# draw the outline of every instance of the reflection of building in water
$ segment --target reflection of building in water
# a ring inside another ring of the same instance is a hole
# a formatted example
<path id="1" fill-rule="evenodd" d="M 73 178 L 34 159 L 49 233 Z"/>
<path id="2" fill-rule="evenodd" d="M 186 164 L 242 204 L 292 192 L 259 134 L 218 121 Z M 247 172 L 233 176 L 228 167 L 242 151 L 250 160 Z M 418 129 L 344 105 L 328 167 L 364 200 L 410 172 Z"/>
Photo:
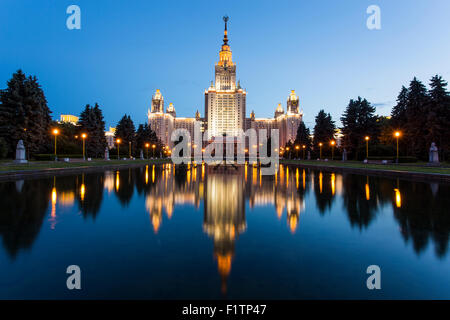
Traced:
<path id="1" fill-rule="evenodd" d="M 217 260 L 219 274 L 222 278 L 222 291 L 226 290 L 227 279 L 231 269 L 237 237 L 246 230 L 245 204 L 247 197 L 251 207 L 273 204 L 280 218 L 285 211 L 289 231 L 294 232 L 298 227 L 300 213 L 305 210 L 304 199 L 300 194 L 299 189 L 306 190 L 306 171 L 280 166 L 279 174 L 272 176 L 262 176 L 260 168 L 249 165 L 240 167 L 236 170 L 231 168 L 226 172 L 220 172 L 213 167 L 206 168 L 202 165 L 189 165 L 187 169 L 178 174 L 174 174 L 174 166 L 168 163 L 162 167 L 156 167 L 156 177 L 152 182 L 144 176 L 151 174 L 146 170 L 142 172 L 145 183 L 153 186 L 147 191 L 145 205 L 155 232 L 159 230 L 164 219 L 164 211 L 169 219 L 176 205 L 189 204 L 199 207 L 200 201 L 204 200 L 204 219 L 203 228 L 206 234 L 212 238 L 214 243 L 214 256 Z"/>
<path id="2" fill-rule="evenodd" d="M 268 180 L 263 183 L 255 184 L 252 182 L 249 195 L 249 202 L 251 209 L 255 206 L 265 206 L 272 203 L 275 207 L 278 218 L 281 218 L 284 211 L 286 208 L 287 222 L 291 232 L 295 232 L 298 225 L 300 213 L 305 209 L 304 199 L 297 192 L 298 188 L 305 187 L 299 181 L 305 181 L 305 172 L 300 173 L 298 168 L 291 168 L 280 165 L 279 173 L 274 176 L 261 176 L 258 170 L 249 170 L 249 174 L 253 176 L 248 181 L 255 181 L 255 174 L 259 179 Z"/>
<path id="3" fill-rule="evenodd" d="M 164 210 L 169 220 L 172 216 L 175 205 L 191 204 L 199 207 L 200 201 L 203 197 L 203 192 L 200 193 L 199 190 L 203 190 L 203 182 L 201 182 L 197 173 L 200 167 L 189 167 L 188 173 L 185 180 L 181 183 L 177 182 L 174 173 L 174 166 L 171 164 L 165 164 L 161 167 L 152 166 L 152 178 L 151 182 L 146 179 L 146 183 L 153 183 L 155 187 L 150 189 L 146 196 L 145 206 L 150 215 L 151 221 L 156 234 L 162 222 Z M 159 170 L 157 178 L 156 176 L 156 170 Z M 146 176 L 148 174 L 146 170 Z"/>
<path id="4" fill-rule="evenodd" d="M 108 191 L 108 195 L 109 194 L 113 191 L 115 186 L 114 177 L 114 173 L 111 171 L 106 171 L 104 175 L 104 188 Z"/>
<path id="5" fill-rule="evenodd" d="M 244 182 L 241 174 L 208 174 L 206 181 L 204 211 L 204 222 L 203 227 L 206 233 L 214 239 L 214 253 L 218 263 L 219 274 L 222 278 L 222 291 L 226 292 L 226 281 L 231 269 L 232 258 L 234 253 L 235 241 L 238 235 L 246 229 L 244 191 Z"/>

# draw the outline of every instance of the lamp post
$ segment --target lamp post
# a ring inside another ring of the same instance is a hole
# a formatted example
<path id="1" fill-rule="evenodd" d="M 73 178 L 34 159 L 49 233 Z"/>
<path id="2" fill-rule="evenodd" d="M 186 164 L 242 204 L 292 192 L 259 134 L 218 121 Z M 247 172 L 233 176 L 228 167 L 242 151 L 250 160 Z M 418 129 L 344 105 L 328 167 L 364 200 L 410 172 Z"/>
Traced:
<path id="1" fill-rule="evenodd" d="M 58 129 L 54 129 L 52 132 L 55 137 L 54 144 L 54 160 L 57 161 L 57 135 L 59 134 L 59 130 Z"/>
<path id="2" fill-rule="evenodd" d="M 304 145 L 302 146 L 303 152 L 303 160 L 305 160 L 305 153 L 306 145 Z"/>
<path id="3" fill-rule="evenodd" d="M 323 143 L 320 142 L 319 144 L 320 150 L 320 159 L 322 159 L 322 149 Z"/>
<path id="4" fill-rule="evenodd" d="M 117 145 L 117 159 L 120 160 L 120 147 L 121 139 L 117 139 L 116 141 Z"/>
<path id="5" fill-rule="evenodd" d="M 156 145 L 154 144 L 152 145 L 153 153 L 153 158 L 155 158 L 155 151 Z"/>
<path id="6" fill-rule="evenodd" d="M 149 143 L 146 143 L 145 146 L 146 148 L 147 160 L 150 159 L 148 157 L 149 145 L 150 147 Z"/>
<path id="7" fill-rule="evenodd" d="M 366 158 L 368 161 L 369 154 L 368 147 L 368 143 L 370 139 L 370 138 L 369 136 L 365 136 L 365 138 L 364 138 L 366 142 Z"/>
<path id="8" fill-rule="evenodd" d="M 289 160 L 290 158 L 290 153 L 289 152 L 290 148 L 288 147 L 286 147 L 286 150 L 288 153 Z"/>
<path id="9" fill-rule="evenodd" d="M 129 157 L 131 160 L 131 141 L 129 141 Z"/>
<path id="10" fill-rule="evenodd" d="M 82 136 L 83 144 L 83 160 L 85 160 L 85 139 L 87 138 L 87 134 L 86 133 L 82 133 L 81 138 Z"/>
<path id="11" fill-rule="evenodd" d="M 299 148 L 301 148 L 297 145 L 298 146 L 295 146 L 296 151 L 297 159 L 299 158 L 298 151 L 299 153 Z"/>
<path id="12" fill-rule="evenodd" d="M 332 152 L 332 162 L 334 159 L 334 151 L 335 141 L 333 140 L 329 143 L 331 144 Z"/>
<path id="13" fill-rule="evenodd" d="M 396 163 L 400 162 L 399 161 L 399 137 L 401 136 L 401 132 L 400 131 L 396 131 L 394 134 L 394 135 L 396 138 Z"/>

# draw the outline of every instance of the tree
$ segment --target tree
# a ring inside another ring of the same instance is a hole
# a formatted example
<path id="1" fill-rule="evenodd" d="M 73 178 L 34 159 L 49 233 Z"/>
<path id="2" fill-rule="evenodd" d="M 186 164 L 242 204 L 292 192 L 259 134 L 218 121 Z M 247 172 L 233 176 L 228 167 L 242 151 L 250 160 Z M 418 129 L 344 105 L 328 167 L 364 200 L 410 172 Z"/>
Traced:
<path id="1" fill-rule="evenodd" d="M 297 145 L 301 146 L 305 145 L 307 149 L 311 149 L 310 148 L 312 144 L 310 132 L 309 128 L 306 128 L 306 127 L 303 121 L 302 121 L 299 126 L 297 131 L 296 138 L 294 144 Z"/>
<path id="2" fill-rule="evenodd" d="M 118 123 L 116 127 L 115 135 L 115 139 L 121 138 L 122 142 L 122 143 L 127 145 L 128 148 L 130 141 L 131 143 L 132 148 L 130 153 L 134 154 L 134 150 L 136 149 L 135 142 L 136 135 L 135 134 L 135 127 L 133 122 L 130 116 L 125 114 Z"/>
<path id="3" fill-rule="evenodd" d="M 335 133 L 336 129 L 335 124 L 330 114 L 326 114 L 324 110 L 320 110 L 318 114 L 315 119 L 314 134 L 313 142 L 315 150 L 319 150 L 319 143 L 323 143 L 324 145 L 328 145 L 330 141 L 335 139 Z"/>
<path id="4" fill-rule="evenodd" d="M 427 143 L 436 142 L 441 152 L 441 158 L 446 158 L 450 148 L 450 95 L 446 88 L 448 83 L 443 80 L 441 76 L 435 75 L 430 82 L 429 99 L 428 112 L 426 118 L 426 127 L 428 131 L 426 137 Z"/>
<path id="5" fill-rule="evenodd" d="M 8 149 L 8 155 L 13 156 L 18 141 L 23 140 L 29 154 L 42 152 L 48 148 L 50 140 L 50 132 L 51 112 L 47 105 L 47 102 L 43 91 L 36 77 L 28 77 L 19 69 L 7 84 L 7 88 L 0 91 L 0 136 L 4 139 Z"/>
<path id="6" fill-rule="evenodd" d="M 107 145 L 105 134 L 105 124 L 101 110 L 97 103 L 93 107 L 87 104 L 84 109 L 80 116 L 78 124 L 79 124 L 80 128 L 79 134 L 86 133 L 87 137 L 85 144 L 86 144 L 86 155 L 93 157 L 101 157 L 104 152 Z"/>
<path id="7" fill-rule="evenodd" d="M 372 107 L 370 103 L 365 99 L 359 97 L 355 100 L 351 99 L 341 118 L 341 121 L 343 125 L 342 130 L 343 137 L 342 142 L 343 146 L 348 152 L 353 154 L 355 159 L 357 158 L 357 152 L 358 148 L 365 143 L 364 137 L 369 136 L 372 141 L 377 139 L 379 130 L 376 116 L 375 115 L 375 107 Z"/>
<path id="8" fill-rule="evenodd" d="M 398 130 L 403 130 L 406 123 L 406 115 L 408 103 L 408 89 L 404 86 L 402 86 L 402 88 L 397 98 L 397 103 L 393 108 L 391 112 L 391 117 L 392 121 L 391 123 L 394 128 Z"/>
<path id="9" fill-rule="evenodd" d="M 154 144 L 156 145 L 155 149 L 159 149 L 158 150 L 158 153 L 160 148 L 160 144 L 155 131 L 151 130 L 151 129 L 150 125 L 146 124 L 140 124 L 137 131 L 136 132 L 136 150 L 140 150 L 145 148 L 145 144 L 149 142 L 150 146 Z"/>
<path id="10" fill-rule="evenodd" d="M 404 134 L 405 142 L 408 146 L 408 153 L 417 157 L 423 158 L 423 159 L 427 158 L 427 145 L 426 138 L 427 134 L 426 121 L 427 107 L 429 100 L 427 90 L 423 84 L 415 77 L 410 83 L 407 97 L 406 120 Z"/>

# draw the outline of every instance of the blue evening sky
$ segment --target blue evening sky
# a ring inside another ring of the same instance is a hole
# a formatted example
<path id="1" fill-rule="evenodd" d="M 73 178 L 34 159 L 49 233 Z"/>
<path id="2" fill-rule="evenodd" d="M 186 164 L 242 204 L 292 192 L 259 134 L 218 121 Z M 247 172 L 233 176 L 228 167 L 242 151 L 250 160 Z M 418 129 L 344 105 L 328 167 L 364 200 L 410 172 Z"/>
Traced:
<path id="1" fill-rule="evenodd" d="M 204 114 L 204 90 L 213 78 L 214 70 L 223 36 L 223 15 L 230 15 L 229 36 L 234 60 L 237 64 L 237 76 L 247 93 L 247 115 L 254 109 L 257 117 L 272 117 L 278 101 L 284 104 L 291 89 L 295 89 L 300 97 L 306 123 L 310 128 L 319 109 L 324 108 L 337 121 L 349 100 L 360 95 L 376 105 L 378 114 L 388 114 L 402 85 L 407 85 L 415 75 L 426 84 L 435 73 L 450 81 L 450 0 L 413 1 L 409 0 L 281 1 L 199 1 L 27 0 L 0 0 L 0 88 L 4 88 L 12 73 L 20 68 L 27 74 L 36 75 L 43 87 L 54 118 L 59 118 L 61 113 L 79 115 L 85 104 L 98 102 L 102 106 L 107 126 L 114 126 L 124 113 L 131 114 L 135 124 L 146 122 L 146 113 L 155 89 L 160 88 L 167 103 L 173 102 L 179 116 L 193 116 L 197 108 Z M 71 3 L 81 7 L 81 30 L 67 30 L 66 25 L 66 9 Z M 372 4 L 380 5 L 382 30 L 369 31 L 366 26 L 367 7 Z"/>

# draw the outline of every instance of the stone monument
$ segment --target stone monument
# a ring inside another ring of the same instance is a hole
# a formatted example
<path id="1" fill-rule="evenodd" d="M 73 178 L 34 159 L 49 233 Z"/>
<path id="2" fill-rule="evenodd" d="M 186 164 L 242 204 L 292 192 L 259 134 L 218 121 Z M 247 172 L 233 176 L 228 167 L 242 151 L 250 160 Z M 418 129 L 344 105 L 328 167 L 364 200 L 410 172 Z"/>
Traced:
<path id="1" fill-rule="evenodd" d="M 140 153 L 140 159 L 143 160 L 144 160 L 143 150 L 141 148 Z"/>
<path id="2" fill-rule="evenodd" d="M 347 161 L 347 151 L 344 147 L 342 155 L 342 161 Z"/>
<path id="3" fill-rule="evenodd" d="M 429 162 L 431 163 L 438 164 L 439 162 L 438 148 L 434 142 L 433 141 L 429 150 Z"/>
<path id="4" fill-rule="evenodd" d="M 16 158 L 14 162 L 17 163 L 23 164 L 29 162 L 26 160 L 25 153 L 25 148 L 22 140 L 19 140 L 16 150 Z"/>
<path id="5" fill-rule="evenodd" d="M 105 160 L 110 160 L 109 154 L 109 150 L 107 146 L 105 149 L 105 156 L 104 154 Z"/>

